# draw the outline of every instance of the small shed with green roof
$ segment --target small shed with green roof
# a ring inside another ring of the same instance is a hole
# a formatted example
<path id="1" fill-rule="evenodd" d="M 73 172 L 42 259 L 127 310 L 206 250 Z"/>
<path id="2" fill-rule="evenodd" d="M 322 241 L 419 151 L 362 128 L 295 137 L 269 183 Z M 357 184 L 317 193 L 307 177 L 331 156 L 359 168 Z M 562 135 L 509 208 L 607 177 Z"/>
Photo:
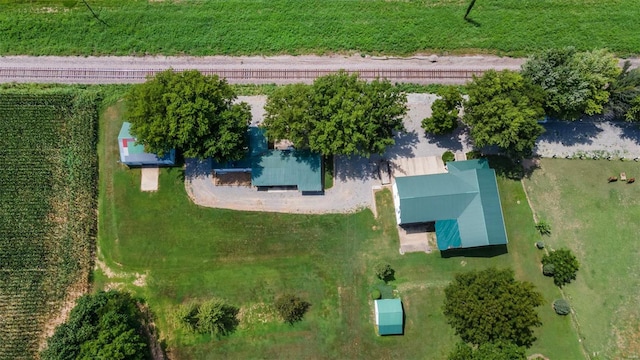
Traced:
<path id="1" fill-rule="evenodd" d="M 447 162 L 448 173 L 429 175 L 398 177 L 393 187 L 394 200 L 398 225 L 428 222 L 435 222 L 435 226 L 438 249 L 443 250 L 458 248 L 467 248 L 491 245 L 503 245 L 508 243 L 496 180 L 495 171 L 490 168 L 486 159 Z"/>
<path id="2" fill-rule="evenodd" d="M 399 335 L 403 334 L 403 319 L 404 317 L 401 299 L 381 299 L 374 301 L 375 311 L 375 320 L 379 335 Z"/>
<path id="3" fill-rule="evenodd" d="M 155 154 L 145 152 L 143 145 L 138 143 L 135 137 L 131 135 L 130 131 L 131 125 L 129 122 L 124 122 L 119 133 L 118 141 L 121 163 L 131 166 L 171 166 L 175 165 L 175 150 L 171 150 L 163 156 L 159 156 Z"/>

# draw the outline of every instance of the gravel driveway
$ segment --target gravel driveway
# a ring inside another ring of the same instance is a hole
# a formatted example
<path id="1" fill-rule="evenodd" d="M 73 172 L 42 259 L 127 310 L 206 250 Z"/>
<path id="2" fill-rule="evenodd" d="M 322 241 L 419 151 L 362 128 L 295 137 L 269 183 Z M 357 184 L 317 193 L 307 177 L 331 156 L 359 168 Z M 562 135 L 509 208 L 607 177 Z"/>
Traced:
<path id="1" fill-rule="evenodd" d="M 213 185 L 211 166 L 211 161 L 198 162 L 192 159 L 187 160 L 186 173 L 186 190 L 195 203 L 202 206 L 244 210 L 295 213 L 342 213 L 373 207 L 373 189 L 381 186 L 377 168 L 380 159 L 392 160 L 404 157 L 440 156 L 447 150 L 467 152 L 471 149 L 466 128 L 461 128 L 449 136 L 426 136 L 420 126 L 421 119 L 430 115 L 430 107 L 436 96 L 428 94 L 408 94 L 408 113 L 405 119 L 406 133 L 396 135 L 396 145 L 392 147 L 382 156 L 374 155 L 369 158 L 336 156 L 335 161 L 335 176 L 333 188 L 326 190 L 324 195 L 301 195 L 298 191 L 275 192 L 258 192 L 255 188 L 245 187 L 217 187 Z M 554 121 L 544 124 L 547 131 L 539 139 L 535 150 L 536 154 L 546 157 L 558 156 L 563 157 L 593 156 L 618 158 L 623 156 L 629 159 L 640 156 L 640 131 L 636 124 L 607 121 L 595 120 L 560 122 Z M 251 104 L 254 125 L 260 123 L 264 116 L 263 107 L 266 101 L 265 96 L 248 96 L 237 99 Z"/>
<path id="2" fill-rule="evenodd" d="M 301 195 L 298 191 L 276 192 L 258 192 L 255 188 L 243 187 L 217 187 L 213 185 L 210 161 L 199 162 L 193 159 L 188 159 L 186 169 L 186 189 L 195 203 L 203 206 L 244 210 L 296 213 L 342 213 L 364 208 L 371 208 L 373 203 L 373 188 L 381 185 L 378 173 L 378 163 L 382 156 L 374 155 L 369 158 L 337 156 L 335 162 L 334 187 L 325 191 L 325 195 Z M 401 157 L 440 155 L 448 149 L 460 150 L 468 149 L 464 132 L 458 132 L 451 136 L 434 138 L 426 138 L 420 126 L 421 120 L 430 114 L 431 103 L 436 96 L 425 94 L 408 94 L 409 111 L 405 121 L 406 133 L 396 135 L 396 145 L 390 148 L 383 158 L 390 160 Z M 264 116 L 263 106 L 266 100 L 265 96 L 247 96 L 237 99 L 248 103 L 252 106 L 253 125 L 260 123 Z"/>

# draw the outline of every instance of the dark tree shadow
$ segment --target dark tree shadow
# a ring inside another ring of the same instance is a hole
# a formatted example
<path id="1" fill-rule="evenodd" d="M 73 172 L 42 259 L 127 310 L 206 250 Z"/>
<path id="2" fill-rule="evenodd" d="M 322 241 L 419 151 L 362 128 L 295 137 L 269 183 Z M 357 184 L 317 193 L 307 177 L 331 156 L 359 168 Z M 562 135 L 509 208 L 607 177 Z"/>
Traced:
<path id="1" fill-rule="evenodd" d="M 414 156 L 414 148 L 419 142 L 418 134 L 414 131 L 409 132 L 400 132 L 395 135 L 395 144 L 389 147 L 384 154 L 384 157 L 388 159 L 409 158 Z"/>
<path id="2" fill-rule="evenodd" d="M 621 135 L 619 136 L 623 139 L 630 140 L 634 142 L 634 144 L 639 145 L 640 143 L 640 125 L 637 123 L 628 122 L 624 121 L 611 121 L 611 125 L 621 130 Z"/>
<path id="3" fill-rule="evenodd" d="M 550 121 L 544 124 L 543 125 L 546 131 L 538 138 L 538 141 L 546 141 L 550 143 L 558 143 L 567 146 L 571 146 L 581 144 L 592 144 L 595 137 L 603 131 L 599 126 L 600 121 L 589 121 L 577 120 L 572 122 L 564 121 Z"/>
<path id="4" fill-rule="evenodd" d="M 212 174 L 212 159 L 208 159 L 202 160 L 195 158 L 185 158 L 185 177 L 188 179 L 194 179 L 201 176 L 208 176 Z"/>
<path id="5" fill-rule="evenodd" d="M 464 257 L 476 257 L 489 258 L 499 256 L 508 253 L 507 245 L 492 245 L 488 246 L 478 247 L 473 248 L 457 249 L 452 249 L 441 251 L 441 258 Z"/>
<path id="6" fill-rule="evenodd" d="M 426 134 L 425 137 L 428 143 L 432 144 L 436 144 L 439 148 L 445 148 L 453 152 L 463 150 L 463 147 L 461 139 L 463 134 L 467 134 L 468 128 L 462 125 L 457 127 L 454 131 L 448 134 L 438 135 L 430 134 Z"/>

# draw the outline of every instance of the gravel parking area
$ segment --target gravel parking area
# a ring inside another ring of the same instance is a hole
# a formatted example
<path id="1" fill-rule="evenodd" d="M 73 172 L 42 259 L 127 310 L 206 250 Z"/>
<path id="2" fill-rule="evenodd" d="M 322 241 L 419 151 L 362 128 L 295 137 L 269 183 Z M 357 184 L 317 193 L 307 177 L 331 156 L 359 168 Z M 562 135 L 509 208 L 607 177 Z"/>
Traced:
<path id="1" fill-rule="evenodd" d="M 250 187 L 215 187 L 212 180 L 211 163 L 207 161 L 201 162 L 187 159 L 186 176 L 186 189 L 195 203 L 203 206 L 244 210 L 296 213 L 343 213 L 373 207 L 373 188 L 381 185 L 378 168 L 381 159 L 392 160 L 407 157 L 441 156 L 446 150 L 467 152 L 472 148 L 468 138 L 467 128 L 460 128 L 448 136 L 426 136 L 420 126 L 421 120 L 430 115 L 430 107 L 436 96 L 428 94 L 408 94 L 409 111 L 405 119 L 406 132 L 396 136 L 396 145 L 392 147 L 382 156 L 374 155 L 369 158 L 339 156 L 335 158 L 334 174 L 335 178 L 333 188 L 326 190 L 324 195 L 303 195 L 296 191 L 270 192 L 259 191 Z M 584 120 L 573 122 L 560 122 L 554 121 L 544 124 L 546 131 L 539 140 L 535 150 L 536 154 L 545 157 L 566 157 L 593 156 L 618 158 L 623 156 L 629 159 L 640 156 L 640 130 L 636 124 L 607 121 Z M 265 96 L 242 96 L 237 101 L 245 101 L 252 107 L 253 125 L 259 124 L 264 116 L 263 108 L 266 101 Z"/>

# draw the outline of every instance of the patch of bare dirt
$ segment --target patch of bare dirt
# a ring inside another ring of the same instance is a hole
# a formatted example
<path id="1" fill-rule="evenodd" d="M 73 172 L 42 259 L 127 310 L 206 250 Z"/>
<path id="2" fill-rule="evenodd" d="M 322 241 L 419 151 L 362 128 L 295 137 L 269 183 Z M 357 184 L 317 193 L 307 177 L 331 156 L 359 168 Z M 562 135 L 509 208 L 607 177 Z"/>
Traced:
<path id="1" fill-rule="evenodd" d="M 215 186 L 240 186 L 251 187 L 251 173 L 247 172 L 216 173 L 215 170 L 213 176 L 213 181 Z"/>
<path id="2" fill-rule="evenodd" d="M 46 339 L 52 336 L 57 326 L 63 324 L 68 318 L 71 311 L 74 307 L 78 298 L 87 293 L 89 289 L 89 285 L 87 280 L 89 276 L 80 276 L 79 278 L 83 279 L 70 286 L 66 292 L 66 296 L 58 312 L 51 318 L 46 321 L 42 334 L 42 337 L 39 342 L 39 351 L 45 348 L 46 344 Z"/>

